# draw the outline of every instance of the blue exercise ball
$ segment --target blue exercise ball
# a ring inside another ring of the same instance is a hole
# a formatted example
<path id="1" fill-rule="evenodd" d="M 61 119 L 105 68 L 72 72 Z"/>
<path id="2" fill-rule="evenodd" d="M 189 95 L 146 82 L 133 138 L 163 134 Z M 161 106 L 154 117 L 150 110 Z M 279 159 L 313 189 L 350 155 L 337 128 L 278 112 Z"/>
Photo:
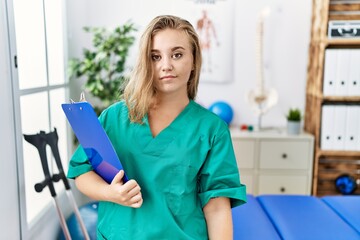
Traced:
<path id="1" fill-rule="evenodd" d="M 214 102 L 208 109 L 217 115 L 229 125 L 231 122 L 233 118 L 233 111 L 231 106 L 227 103 L 223 101 L 216 101 L 218 102 Z"/>
<path id="2" fill-rule="evenodd" d="M 96 239 L 97 239 L 97 231 L 98 209 L 98 202 L 91 202 L 79 207 L 79 211 L 89 236 L 91 240 Z M 68 229 L 73 240 L 80 240 L 85 239 L 83 233 L 82 233 L 80 225 L 77 220 L 76 216 L 73 212 L 67 219 L 66 221 Z M 59 240 L 65 240 L 65 237 L 63 232 L 61 228 L 58 239 Z"/>

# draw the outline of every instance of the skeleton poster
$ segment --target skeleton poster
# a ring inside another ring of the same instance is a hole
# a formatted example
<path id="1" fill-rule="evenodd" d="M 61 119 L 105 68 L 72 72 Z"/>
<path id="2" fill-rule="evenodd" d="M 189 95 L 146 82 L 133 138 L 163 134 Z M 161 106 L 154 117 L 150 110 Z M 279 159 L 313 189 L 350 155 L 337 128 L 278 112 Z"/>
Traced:
<path id="1" fill-rule="evenodd" d="M 235 4 L 233 0 L 186 0 L 181 2 L 187 6 L 182 6 L 182 9 L 187 9 L 187 11 L 179 15 L 191 22 L 199 35 L 202 52 L 202 68 L 200 80 L 202 82 L 223 83 L 233 81 L 233 66 L 234 34 L 234 18 L 233 13 L 235 8 Z"/>

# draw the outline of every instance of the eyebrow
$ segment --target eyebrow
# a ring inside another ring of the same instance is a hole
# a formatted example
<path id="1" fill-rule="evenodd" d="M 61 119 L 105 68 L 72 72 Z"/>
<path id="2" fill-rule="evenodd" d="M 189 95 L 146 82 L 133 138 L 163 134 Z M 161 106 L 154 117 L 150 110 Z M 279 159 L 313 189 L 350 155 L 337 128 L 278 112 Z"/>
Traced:
<path id="1" fill-rule="evenodd" d="M 181 46 L 177 46 L 172 48 L 171 47 L 171 51 L 175 51 L 181 49 L 181 50 L 185 50 L 185 48 Z M 156 49 L 152 49 L 151 52 L 160 52 L 160 51 Z"/>

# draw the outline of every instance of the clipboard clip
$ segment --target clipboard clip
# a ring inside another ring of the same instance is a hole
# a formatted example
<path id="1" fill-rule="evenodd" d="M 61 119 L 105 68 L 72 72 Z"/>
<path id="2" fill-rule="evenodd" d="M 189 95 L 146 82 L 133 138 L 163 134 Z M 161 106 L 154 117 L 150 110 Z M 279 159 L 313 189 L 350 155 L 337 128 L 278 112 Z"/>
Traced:
<path id="1" fill-rule="evenodd" d="M 80 97 L 80 98 L 79 102 L 87 102 L 87 100 L 86 100 L 84 92 L 81 92 Z M 72 104 L 76 103 L 74 100 L 70 99 L 70 103 Z"/>

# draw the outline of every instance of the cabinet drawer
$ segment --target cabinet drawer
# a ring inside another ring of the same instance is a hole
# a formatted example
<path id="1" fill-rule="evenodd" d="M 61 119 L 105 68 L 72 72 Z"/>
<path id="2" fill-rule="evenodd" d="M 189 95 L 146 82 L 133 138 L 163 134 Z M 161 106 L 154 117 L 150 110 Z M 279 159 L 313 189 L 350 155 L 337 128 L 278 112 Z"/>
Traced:
<path id="1" fill-rule="evenodd" d="M 303 169 L 305 170 L 309 168 L 309 154 L 310 148 L 309 142 L 305 141 L 260 141 L 260 168 L 265 169 Z"/>
<path id="2" fill-rule="evenodd" d="M 274 175 L 276 176 L 270 175 L 261 175 L 263 176 L 259 176 L 259 194 L 310 194 L 307 190 L 307 180 L 308 182 L 307 176 L 284 176 Z"/>
<path id="3" fill-rule="evenodd" d="M 237 163 L 239 168 L 253 168 L 254 166 L 255 152 L 255 141 L 251 140 L 234 139 L 232 140 Z"/>

